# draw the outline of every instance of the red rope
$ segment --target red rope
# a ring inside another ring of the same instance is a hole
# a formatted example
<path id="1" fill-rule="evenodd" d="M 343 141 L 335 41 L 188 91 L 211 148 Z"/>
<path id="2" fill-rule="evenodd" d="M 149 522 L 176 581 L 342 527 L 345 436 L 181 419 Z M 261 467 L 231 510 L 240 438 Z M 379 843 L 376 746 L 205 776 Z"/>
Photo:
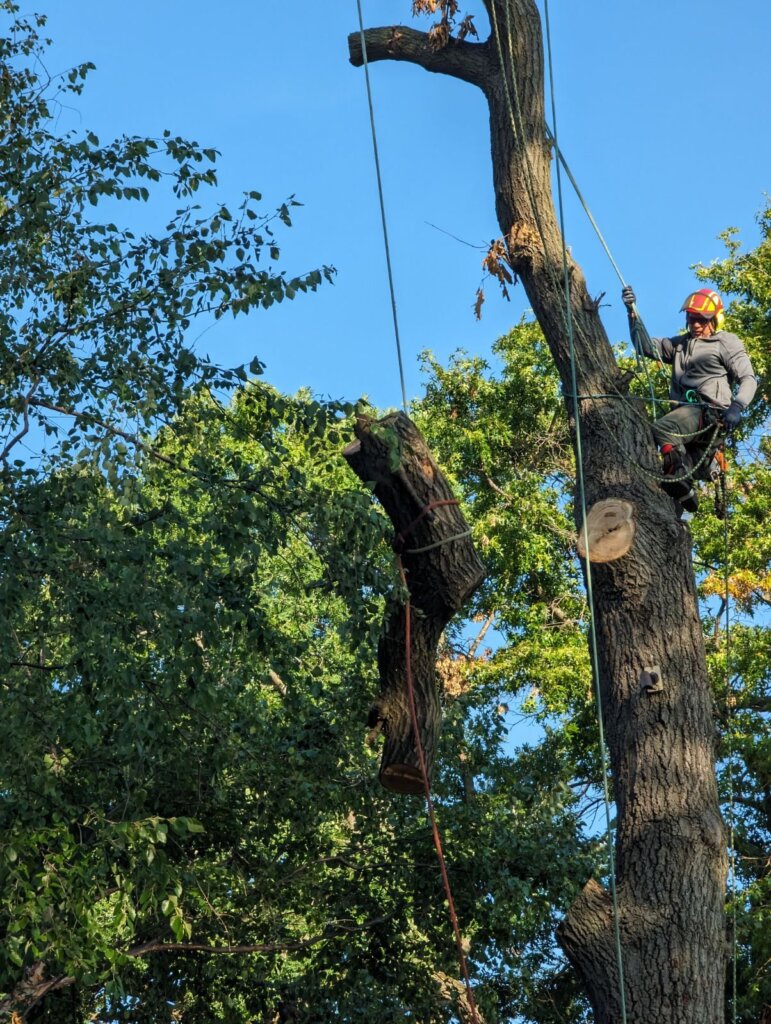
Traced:
<path id="1" fill-rule="evenodd" d="M 432 502 L 425 506 L 416 518 L 402 531 L 395 538 L 393 544 L 394 549 L 399 553 L 406 538 L 424 517 L 435 508 L 450 505 L 457 505 L 460 503 L 455 499 L 445 499 Z"/>
<path id="2" fill-rule="evenodd" d="M 406 678 L 413 732 L 432 831 L 449 910 L 458 953 L 458 960 L 464 982 L 473 1024 L 480 1024 L 478 1013 L 471 985 L 466 958 L 463 948 L 462 938 L 447 870 L 440 833 L 437 825 L 422 742 L 420 737 L 411 666 L 411 604 L 408 598 L 406 606 L 405 628 L 406 650 Z M 397 555 L 397 562 L 403 585 L 408 589 L 401 557 Z M 456 500 L 433 503 L 434 508 L 438 505 L 457 504 Z M 415 522 L 419 520 L 433 506 L 427 506 Z M 416 524 L 414 523 L 405 531 L 405 535 Z"/>

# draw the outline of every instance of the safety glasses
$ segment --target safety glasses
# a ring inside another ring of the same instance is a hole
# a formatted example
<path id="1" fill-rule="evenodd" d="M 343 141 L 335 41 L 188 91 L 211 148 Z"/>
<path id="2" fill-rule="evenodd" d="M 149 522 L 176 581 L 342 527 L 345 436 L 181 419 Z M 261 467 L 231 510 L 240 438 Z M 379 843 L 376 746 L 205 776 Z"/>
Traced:
<path id="1" fill-rule="evenodd" d="M 697 314 L 688 313 L 686 317 L 686 321 L 690 324 L 697 323 L 705 324 L 712 321 L 713 317 L 709 316 L 704 316 Z"/>

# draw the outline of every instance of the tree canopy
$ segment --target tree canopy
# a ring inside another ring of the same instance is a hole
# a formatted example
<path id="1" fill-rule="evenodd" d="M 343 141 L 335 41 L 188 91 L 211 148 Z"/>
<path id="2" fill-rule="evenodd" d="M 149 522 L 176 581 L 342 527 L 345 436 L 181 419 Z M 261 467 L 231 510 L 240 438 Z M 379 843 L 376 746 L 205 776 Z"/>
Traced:
<path id="1" fill-rule="evenodd" d="M 188 331 L 195 318 L 247 313 L 319 287 L 330 268 L 293 276 L 274 269 L 281 255 L 273 230 L 290 225 L 291 202 L 265 215 L 253 190 L 234 211 L 218 200 L 208 215 L 191 202 L 216 185 L 215 152 L 178 138 L 99 140 L 91 135 L 56 135 L 55 104 L 84 87 L 88 65 L 49 83 L 41 73 L 43 19 L 23 19 L 7 0 L 1 8 L 14 27 L 0 41 L 5 136 L 0 145 L 0 366 L 0 545 L 2 549 L 0 658 L 4 732 L 0 761 L 0 1019 L 33 1021 L 222 1022 L 468 1020 L 443 893 L 421 799 L 390 796 L 377 785 L 377 741 L 365 723 L 376 680 L 376 649 L 385 603 L 401 594 L 386 518 L 339 457 L 364 406 L 284 395 L 255 377 L 262 364 L 223 370 L 193 350 Z M 575 549 L 572 448 L 559 379 L 539 326 L 524 321 L 495 343 L 490 359 L 458 352 L 446 366 L 425 354 L 426 390 L 413 415 L 456 489 L 490 575 L 467 613 L 445 632 L 438 665 L 445 716 L 433 787 L 476 994 L 484 1021 L 586 1022 L 589 1005 L 552 936 L 587 877 L 608 872 L 599 806 L 602 781 L 586 637 L 588 611 Z M 729 563 L 725 569 L 726 525 L 706 511 L 691 523 L 720 746 L 721 796 L 736 839 L 736 884 L 728 899 L 737 934 L 740 1021 L 755 1021 L 768 1003 L 769 753 L 769 543 L 764 529 L 770 482 L 766 394 L 756 404 L 730 469 Z M 699 272 L 733 298 L 728 324 L 746 339 L 760 374 L 768 364 L 771 213 L 764 211 L 762 245 L 747 253 L 729 232 L 726 259 Z M 182 206 L 158 236 L 118 226 L 125 203 L 143 202 L 165 186 Z"/>

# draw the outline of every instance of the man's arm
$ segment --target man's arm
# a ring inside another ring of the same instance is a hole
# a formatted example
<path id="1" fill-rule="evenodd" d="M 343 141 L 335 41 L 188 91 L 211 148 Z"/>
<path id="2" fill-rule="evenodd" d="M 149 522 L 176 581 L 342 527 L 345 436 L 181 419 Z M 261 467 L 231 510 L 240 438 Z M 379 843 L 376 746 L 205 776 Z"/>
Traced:
<path id="1" fill-rule="evenodd" d="M 668 339 L 651 338 L 637 312 L 636 305 L 636 296 L 631 286 L 627 285 L 622 289 L 622 300 L 627 309 L 630 337 L 637 353 L 648 358 L 668 362 L 672 361 L 672 347 Z"/>
<path id="2" fill-rule="evenodd" d="M 751 362 L 742 342 L 736 335 L 728 334 L 724 343 L 725 362 L 731 382 L 737 384 L 738 388 L 732 404 L 738 405 L 741 411 L 745 410 L 753 400 L 757 389 L 757 380 Z"/>

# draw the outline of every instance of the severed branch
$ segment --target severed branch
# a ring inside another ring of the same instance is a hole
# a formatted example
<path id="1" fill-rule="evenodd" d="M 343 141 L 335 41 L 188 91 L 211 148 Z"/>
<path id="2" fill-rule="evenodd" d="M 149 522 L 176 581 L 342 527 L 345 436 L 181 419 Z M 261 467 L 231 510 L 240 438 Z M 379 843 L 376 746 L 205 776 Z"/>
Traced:
<path id="1" fill-rule="evenodd" d="M 428 34 L 403 26 L 391 26 L 364 30 L 368 63 L 384 60 L 398 60 L 416 64 L 431 72 L 446 74 L 468 82 L 484 89 L 489 75 L 489 49 L 487 43 L 471 43 L 450 38 L 445 46 L 438 48 L 432 43 Z M 363 58 L 361 34 L 357 32 L 349 35 L 348 39 L 350 63 L 359 68 L 364 62 Z"/>
<path id="2" fill-rule="evenodd" d="M 404 413 L 395 413 L 378 420 L 360 417 L 353 428 L 357 439 L 342 452 L 354 473 L 373 490 L 393 524 L 405 584 L 410 593 L 409 612 L 410 642 L 407 646 L 408 605 L 398 603 L 390 608 L 378 648 L 378 665 L 381 689 L 368 721 L 370 744 L 381 729 L 385 737 L 379 779 L 386 788 L 399 793 L 420 793 L 424 790 L 412 721 L 407 673 L 408 652 L 420 736 L 428 771 L 432 763 L 441 725 L 441 694 L 436 675 L 437 646 L 445 626 L 482 583 L 486 572 L 474 549 L 469 530 L 451 490 L 419 431 Z"/>

